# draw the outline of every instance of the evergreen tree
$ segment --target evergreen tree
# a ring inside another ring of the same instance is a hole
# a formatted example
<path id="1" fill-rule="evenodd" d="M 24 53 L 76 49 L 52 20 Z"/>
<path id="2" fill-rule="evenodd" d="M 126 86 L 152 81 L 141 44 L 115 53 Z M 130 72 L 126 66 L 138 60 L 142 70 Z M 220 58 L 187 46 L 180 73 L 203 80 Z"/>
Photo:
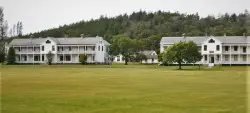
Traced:
<path id="1" fill-rule="evenodd" d="M 16 57 L 15 51 L 13 47 L 10 47 L 8 52 L 7 59 L 7 64 L 15 64 L 15 59 L 16 61 L 15 57 Z"/>

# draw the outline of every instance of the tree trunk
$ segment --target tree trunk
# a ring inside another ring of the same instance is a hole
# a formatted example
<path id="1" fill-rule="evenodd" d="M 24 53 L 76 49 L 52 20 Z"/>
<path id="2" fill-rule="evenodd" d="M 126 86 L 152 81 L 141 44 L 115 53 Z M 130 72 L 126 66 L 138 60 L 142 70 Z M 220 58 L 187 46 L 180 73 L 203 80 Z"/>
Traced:
<path id="1" fill-rule="evenodd" d="M 126 59 L 125 61 L 125 65 L 128 65 L 128 63 Z"/>
<path id="2" fill-rule="evenodd" d="M 125 58 L 125 65 L 128 65 L 128 60 L 129 59 Z"/>
<path id="3" fill-rule="evenodd" d="M 178 62 L 179 66 L 179 70 L 181 70 L 182 69 L 181 64 L 181 62 Z"/>

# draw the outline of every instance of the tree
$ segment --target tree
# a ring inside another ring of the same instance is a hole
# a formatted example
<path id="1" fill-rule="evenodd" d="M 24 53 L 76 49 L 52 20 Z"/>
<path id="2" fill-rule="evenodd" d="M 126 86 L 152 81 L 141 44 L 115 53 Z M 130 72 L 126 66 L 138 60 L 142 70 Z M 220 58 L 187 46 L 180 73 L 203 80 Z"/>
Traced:
<path id="1" fill-rule="evenodd" d="M 0 46 L 0 63 L 2 63 L 3 64 L 5 60 L 5 52 L 3 47 L 5 46 Z M 2 43 L 1 41 L 0 43 Z"/>
<path id="2" fill-rule="evenodd" d="M 136 46 L 136 41 L 132 39 L 130 39 L 130 38 L 123 35 L 118 35 L 114 37 L 113 38 L 112 42 L 111 46 L 112 45 L 110 49 L 111 49 L 111 50 L 110 54 L 111 53 L 115 56 L 119 54 L 120 54 L 124 57 L 125 63 L 125 65 L 127 65 L 129 61 L 130 58 L 135 54 L 137 49 Z"/>
<path id="3" fill-rule="evenodd" d="M 136 61 L 141 63 L 141 65 L 143 60 L 147 60 L 147 56 L 144 54 L 140 52 L 138 52 L 137 54 L 136 52 L 135 61 Z"/>
<path id="4" fill-rule="evenodd" d="M 16 61 L 15 57 L 16 57 L 15 51 L 13 47 L 10 47 L 8 52 L 7 59 L 7 64 L 15 64 L 15 59 Z"/>
<path id="5" fill-rule="evenodd" d="M 53 60 L 53 56 L 54 56 L 52 52 L 50 51 L 46 54 L 47 60 L 48 65 L 51 65 Z"/>
<path id="6" fill-rule="evenodd" d="M 87 62 L 87 55 L 83 54 L 82 53 L 79 57 L 79 62 L 81 62 L 81 64 L 86 64 Z"/>
<path id="7" fill-rule="evenodd" d="M 164 51 L 163 56 L 163 62 L 170 64 L 173 63 L 178 63 L 179 69 L 182 69 L 182 63 L 196 63 L 196 62 L 201 60 L 201 53 L 200 55 L 198 47 L 194 42 L 190 41 L 188 42 L 184 41 L 180 41 L 182 42 L 176 43 L 172 46 L 169 47 Z"/>
<path id="8" fill-rule="evenodd" d="M 186 52 L 185 59 L 186 62 L 189 63 L 195 64 L 197 62 L 201 61 L 202 57 L 201 53 L 199 52 L 199 48 L 194 42 L 190 41 L 188 42 L 187 43 L 187 47 L 188 45 L 187 49 L 188 48 Z M 200 64 L 198 64 L 199 68 L 200 70 Z"/>
<path id="9" fill-rule="evenodd" d="M 5 40 L 7 36 L 8 24 L 8 23 L 5 19 L 4 21 L 4 16 L 3 9 L 4 8 L 0 7 L 0 58 L 1 56 L 0 61 L 1 59 L 0 63 L 1 61 L 3 63 L 5 59 Z"/>

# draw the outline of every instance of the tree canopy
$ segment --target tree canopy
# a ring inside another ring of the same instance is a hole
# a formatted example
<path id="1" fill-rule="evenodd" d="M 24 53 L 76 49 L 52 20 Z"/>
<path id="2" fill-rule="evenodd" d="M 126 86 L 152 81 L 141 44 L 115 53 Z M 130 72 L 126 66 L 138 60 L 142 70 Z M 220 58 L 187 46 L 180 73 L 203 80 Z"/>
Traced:
<path id="1" fill-rule="evenodd" d="M 191 41 L 187 42 L 186 41 L 182 41 L 178 43 L 176 43 L 172 46 L 168 47 L 163 53 L 162 58 L 164 63 L 170 64 L 177 63 L 179 65 L 179 69 L 181 69 L 182 63 L 195 63 L 201 60 L 202 57 L 198 47 L 195 43 Z"/>
<path id="2" fill-rule="evenodd" d="M 127 64 L 132 57 L 134 56 L 137 51 L 138 46 L 137 48 L 136 45 L 136 40 L 130 38 L 126 36 L 120 35 L 116 35 L 118 36 L 114 36 L 110 49 L 110 54 L 114 56 L 119 55 L 117 54 L 121 54 L 123 57 L 125 61 L 125 65 L 127 65 Z"/>

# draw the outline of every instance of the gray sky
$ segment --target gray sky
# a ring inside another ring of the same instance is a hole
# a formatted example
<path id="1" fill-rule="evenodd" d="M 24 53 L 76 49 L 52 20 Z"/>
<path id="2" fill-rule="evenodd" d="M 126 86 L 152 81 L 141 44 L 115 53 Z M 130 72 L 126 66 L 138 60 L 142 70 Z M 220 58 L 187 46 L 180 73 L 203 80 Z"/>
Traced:
<path id="1" fill-rule="evenodd" d="M 68 24 L 82 20 L 88 20 L 92 18 L 96 19 L 101 15 L 114 16 L 125 13 L 131 14 L 134 11 L 145 10 L 150 12 L 160 10 L 173 12 L 178 11 L 182 13 L 194 13 L 198 12 L 202 16 L 212 15 L 217 16 L 226 12 L 233 13 L 238 13 L 242 12 L 246 9 L 250 11 L 250 0 L 0 0 L 0 6 L 4 7 L 5 18 L 8 22 L 10 27 L 19 20 L 23 22 L 24 27 L 23 31 L 24 33 L 35 32 L 46 29 L 57 27 L 60 25 Z"/>

